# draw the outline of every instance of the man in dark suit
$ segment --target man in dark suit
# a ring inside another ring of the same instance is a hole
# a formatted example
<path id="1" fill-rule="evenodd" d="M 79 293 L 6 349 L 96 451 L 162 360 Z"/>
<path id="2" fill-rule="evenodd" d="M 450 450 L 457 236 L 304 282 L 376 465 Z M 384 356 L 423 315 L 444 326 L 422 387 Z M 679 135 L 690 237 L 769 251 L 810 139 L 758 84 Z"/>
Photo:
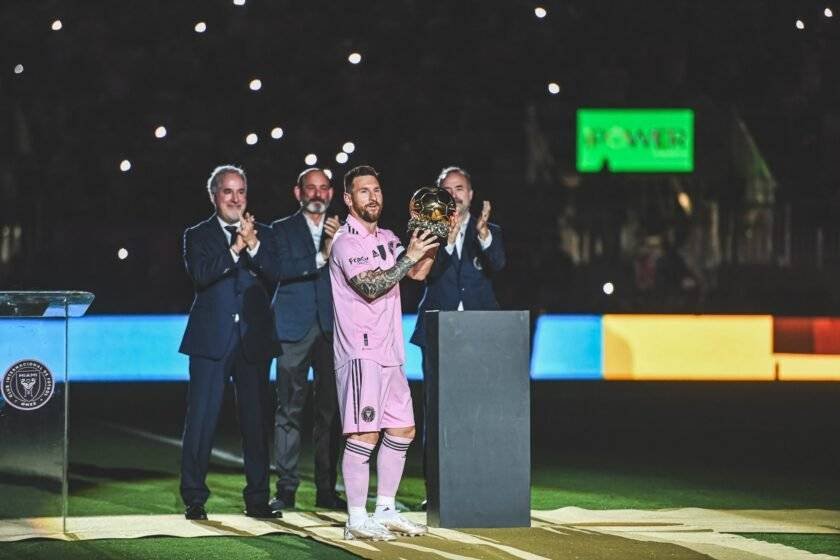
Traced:
<path id="1" fill-rule="evenodd" d="M 275 428 L 274 436 L 275 462 L 278 474 L 275 496 L 269 504 L 276 510 L 295 507 L 296 491 L 300 482 L 298 470 L 304 407 L 308 389 L 307 376 L 310 366 L 314 369 L 313 397 L 316 506 L 333 509 L 346 509 L 346 502 L 336 494 L 337 464 L 340 441 L 340 425 L 332 349 L 333 311 L 328 262 L 334 234 L 340 225 L 337 216 L 327 217 L 326 212 L 334 193 L 329 178 L 320 168 L 308 168 L 299 175 L 292 192 L 301 205 L 299 212 L 271 224 L 276 236 L 281 275 L 272 302 L 277 337 L 284 351 L 277 361 Z"/>
<path id="2" fill-rule="evenodd" d="M 272 285 L 279 265 L 271 230 L 246 213 L 247 185 L 244 171 L 234 166 L 220 166 L 213 171 L 207 183 L 208 192 L 216 210 L 213 216 L 185 231 L 183 252 L 186 269 L 194 284 L 195 294 L 186 329 L 179 351 L 189 356 L 189 384 L 182 452 L 180 493 L 186 507 L 185 518 L 194 520 L 207 518 L 204 505 L 210 494 L 206 480 L 213 439 L 227 381 L 232 377 L 235 386 L 237 409 L 242 436 L 246 485 L 243 491 L 246 515 L 253 517 L 281 517 L 280 513 L 269 509 L 269 468 L 267 406 L 269 363 L 277 351 L 266 285 Z"/>
<path id="3" fill-rule="evenodd" d="M 461 167 L 445 167 L 439 175 L 435 185 L 446 190 L 453 198 L 456 204 L 455 220 L 445 247 L 438 250 L 430 271 L 426 278 L 424 292 L 419 305 L 416 326 L 410 341 L 421 348 L 424 378 L 428 378 L 426 352 L 425 312 L 431 310 L 495 310 L 499 308 L 492 286 L 493 275 L 504 267 L 506 261 L 501 227 L 488 222 L 491 206 L 489 201 L 484 200 L 481 214 L 476 218 L 469 213 L 474 194 L 469 173 Z M 428 392 L 424 392 L 424 410 L 428 410 Z"/>

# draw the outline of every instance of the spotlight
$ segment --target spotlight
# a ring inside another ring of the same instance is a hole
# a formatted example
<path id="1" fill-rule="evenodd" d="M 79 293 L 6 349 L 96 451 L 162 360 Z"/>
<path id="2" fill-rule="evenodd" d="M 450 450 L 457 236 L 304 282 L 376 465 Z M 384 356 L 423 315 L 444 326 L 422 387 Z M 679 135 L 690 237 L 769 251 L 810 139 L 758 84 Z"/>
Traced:
<path id="1" fill-rule="evenodd" d="M 233 4 L 237 6 L 243 6 L 246 4 L 246 0 L 233 0 Z"/>
<path id="2" fill-rule="evenodd" d="M 250 133 L 246 136 L 246 140 L 245 140 L 248 145 L 255 145 L 258 141 L 258 135 L 254 133 Z"/>
<path id="3" fill-rule="evenodd" d="M 324 173 L 331 181 L 333 177 L 333 174 L 331 170 L 327 168 L 326 168 L 324 169 L 323 170 Z"/>
<path id="4" fill-rule="evenodd" d="M 537 7 L 533 10 L 537 18 L 541 19 L 546 17 L 547 13 L 546 9 L 542 7 Z"/>
<path id="5" fill-rule="evenodd" d="M 348 154 L 352 154 L 355 150 L 355 144 L 349 141 L 344 143 L 342 147 L 342 151 L 347 153 Z"/>
<path id="6" fill-rule="evenodd" d="M 356 65 L 360 63 L 362 58 L 360 53 L 355 52 L 351 53 L 348 57 L 348 61 L 352 64 Z"/>
<path id="7" fill-rule="evenodd" d="M 14 72 L 15 74 L 19 74 L 23 73 L 24 69 L 23 65 L 21 64 L 17 64 L 14 68 Z"/>
<path id="8" fill-rule="evenodd" d="M 335 159 L 339 164 L 343 164 L 347 162 L 349 158 L 347 153 L 343 152 L 338 152 L 340 153 L 336 154 Z"/>
<path id="9" fill-rule="evenodd" d="M 276 127 L 272 129 L 270 134 L 273 139 L 278 139 L 282 138 L 284 133 L 283 129 L 279 127 Z"/>
<path id="10" fill-rule="evenodd" d="M 194 28 L 195 32 L 199 33 L 203 33 L 206 31 L 207 27 L 206 23 L 202 21 L 196 23 Z"/>
<path id="11" fill-rule="evenodd" d="M 249 84 L 249 88 L 253 91 L 258 91 L 262 88 L 262 84 L 260 79 L 253 79 Z"/>
<path id="12" fill-rule="evenodd" d="M 51 25 L 51 29 L 54 31 L 58 31 L 62 29 L 63 25 L 61 21 L 61 20 L 56 19 L 58 20 L 53 21 Z"/>
<path id="13" fill-rule="evenodd" d="M 608 295 L 612 295 L 614 292 L 614 286 L 612 282 L 605 282 L 602 287 L 604 294 Z"/>
<path id="14" fill-rule="evenodd" d="M 804 22 L 803 21 L 798 19 L 795 24 L 796 28 L 800 30 L 804 30 L 805 26 Z"/>
<path id="15" fill-rule="evenodd" d="M 833 10 L 832 12 L 831 8 L 825 8 L 824 13 L 825 17 L 829 18 L 833 17 Z"/>
<path id="16" fill-rule="evenodd" d="M 132 166 L 131 162 L 129 160 L 125 159 L 120 162 L 120 163 L 119 167 L 122 172 L 126 172 L 130 170 Z"/>
<path id="17" fill-rule="evenodd" d="M 553 95 L 558 95 L 561 90 L 560 86 L 557 82 L 552 82 L 548 84 L 547 88 L 549 93 Z"/>
<path id="18" fill-rule="evenodd" d="M 120 248 L 117 252 L 117 256 L 119 260 L 124 260 L 128 257 L 128 253 L 127 249 L 123 248 Z"/>
<path id="19" fill-rule="evenodd" d="M 155 130 L 154 135 L 158 138 L 162 138 L 166 136 L 167 134 L 167 129 L 163 126 L 158 126 Z"/>
<path id="20" fill-rule="evenodd" d="M 306 155 L 304 161 L 306 165 L 310 165 L 311 166 L 316 164 L 318 159 L 316 155 L 311 153 Z"/>

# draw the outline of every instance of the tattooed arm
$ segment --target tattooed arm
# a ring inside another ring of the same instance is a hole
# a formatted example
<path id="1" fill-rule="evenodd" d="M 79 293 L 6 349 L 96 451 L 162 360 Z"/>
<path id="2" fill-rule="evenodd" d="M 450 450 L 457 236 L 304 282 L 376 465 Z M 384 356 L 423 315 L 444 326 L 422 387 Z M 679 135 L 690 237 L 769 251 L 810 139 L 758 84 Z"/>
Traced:
<path id="1" fill-rule="evenodd" d="M 437 238 L 428 232 L 415 230 L 412 235 L 408 246 L 403 254 L 399 256 L 394 266 L 386 270 L 378 269 L 362 272 L 350 278 L 349 282 L 357 292 L 370 302 L 384 294 L 400 281 L 429 251 L 436 249 L 439 245 Z"/>
<path id="2" fill-rule="evenodd" d="M 401 280 L 417 262 L 413 260 L 404 253 L 399 258 L 393 267 L 386 270 L 378 269 L 363 272 L 351 278 L 350 283 L 357 292 L 368 300 L 371 301 L 379 297 L 388 291 Z"/>

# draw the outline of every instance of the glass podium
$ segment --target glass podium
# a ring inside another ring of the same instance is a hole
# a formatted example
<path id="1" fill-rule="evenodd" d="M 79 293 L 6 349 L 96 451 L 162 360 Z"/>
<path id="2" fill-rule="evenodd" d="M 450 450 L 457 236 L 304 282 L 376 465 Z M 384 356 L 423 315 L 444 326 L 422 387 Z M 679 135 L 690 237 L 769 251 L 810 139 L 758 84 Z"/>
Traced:
<path id="1" fill-rule="evenodd" d="M 61 519 L 62 531 L 66 529 L 68 487 L 68 347 L 68 318 L 83 316 L 94 298 L 93 294 L 85 292 L 50 292 L 0 291 L 0 497 L 0 519 L 47 517 Z"/>

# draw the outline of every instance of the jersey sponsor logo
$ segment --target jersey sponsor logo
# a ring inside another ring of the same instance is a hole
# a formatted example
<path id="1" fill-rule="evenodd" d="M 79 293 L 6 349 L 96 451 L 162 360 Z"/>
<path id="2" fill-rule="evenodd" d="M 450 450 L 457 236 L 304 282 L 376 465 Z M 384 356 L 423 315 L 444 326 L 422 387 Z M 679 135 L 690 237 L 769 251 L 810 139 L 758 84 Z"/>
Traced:
<path id="1" fill-rule="evenodd" d="M 54 392 L 54 378 L 50 370 L 41 362 L 34 360 L 23 360 L 12 365 L 6 372 L 0 384 L 3 399 L 11 406 L 17 409 L 26 411 L 35 410 L 44 406 L 50 399 Z"/>
<path id="2" fill-rule="evenodd" d="M 363 421 L 368 423 L 372 422 L 375 418 L 376 413 L 374 407 L 367 406 L 362 410 L 361 415 Z"/>
<path id="3" fill-rule="evenodd" d="M 366 256 L 361 256 L 363 257 L 351 257 L 347 260 L 349 260 L 350 264 L 359 265 L 363 265 L 368 264 L 369 260 L 370 259 Z"/>

